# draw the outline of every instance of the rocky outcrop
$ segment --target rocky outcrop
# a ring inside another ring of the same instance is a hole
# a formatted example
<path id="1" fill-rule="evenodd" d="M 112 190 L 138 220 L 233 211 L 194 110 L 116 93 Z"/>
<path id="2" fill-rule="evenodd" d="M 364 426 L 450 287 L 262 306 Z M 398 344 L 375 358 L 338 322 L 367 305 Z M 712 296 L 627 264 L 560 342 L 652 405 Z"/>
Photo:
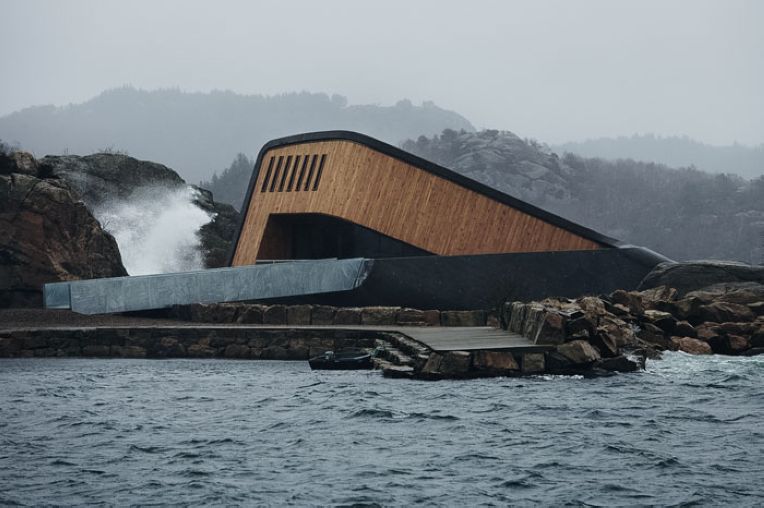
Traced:
<path id="1" fill-rule="evenodd" d="M 675 263 L 662 263 L 656 266 L 641 282 L 638 289 L 643 290 L 659 287 L 668 287 L 676 289 L 681 297 L 693 291 L 712 286 L 728 284 L 752 283 L 760 285 L 764 284 L 764 266 L 757 266 L 734 262 L 709 260 Z M 716 291 L 726 292 L 720 286 Z"/>
<path id="2" fill-rule="evenodd" d="M 147 187 L 180 187 L 187 183 L 173 170 L 163 165 L 148 161 L 142 161 L 126 155 L 114 153 L 100 153 L 86 156 L 67 155 L 61 156 L 46 156 L 39 161 L 40 169 L 46 175 L 64 180 L 91 210 L 107 200 L 116 199 L 128 199 L 136 189 Z"/>
<path id="3" fill-rule="evenodd" d="M 68 183 L 78 197 L 83 200 L 91 211 L 95 210 L 107 200 L 128 200 L 143 189 L 160 187 L 172 189 L 188 185 L 175 171 L 161 164 L 136 159 L 123 154 L 113 153 L 100 153 L 86 156 L 47 156 L 39 161 L 39 169 L 43 174 L 63 180 Z M 214 201 L 212 193 L 196 186 L 197 196 L 193 203 L 213 217 L 211 221 L 200 228 L 199 233 L 205 266 L 209 268 L 227 266 L 232 241 L 237 229 L 240 215 L 232 206 Z"/>
<path id="4" fill-rule="evenodd" d="M 574 373 L 590 369 L 617 370 L 635 370 L 627 357 L 637 355 L 632 361 L 640 362 L 639 357 L 655 357 L 665 350 L 679 350 L 692 354 L 759 355 L 764 333 L 764 284 L 749 281 L 720 283 L 690 291 L 662 286 L 640 291 L 616 291 L 609 295 L 583 297 L 578 299 L 549 299 L 539 302 L 509 302 L 504 305 L 500 318 L 503 328 L 523 335 L 540 345 L 555 346 L 555 350 L 547 355 L 548 371 L 555 373 Z"/>
<path id="5" fill-rule="evenodd" d="M 240 215 L 233 206 L 224 203 L 214 202 L 212 192 L 196 187 L 199 193 L 194 203 L 213 217 L 211 221 L 201 227 L 199 233 L 205 266 L 209 268 L 214 268 L 228 266 L 233 241 L 238 229 L 240 219 Z"/>
<path id="6" fill-rule="evenodd" d="M 57 281 L 126 275 L 117 245 L 113 237 L 103 230 L 91 213 L 64 181 L 53 178 L 44 178 L 32 155 L 17 151 L 13 156 L 5 156 L 0 163 L 3 169 L 0 175 L 0 306 L 41 306 L 42 284 Z"/>

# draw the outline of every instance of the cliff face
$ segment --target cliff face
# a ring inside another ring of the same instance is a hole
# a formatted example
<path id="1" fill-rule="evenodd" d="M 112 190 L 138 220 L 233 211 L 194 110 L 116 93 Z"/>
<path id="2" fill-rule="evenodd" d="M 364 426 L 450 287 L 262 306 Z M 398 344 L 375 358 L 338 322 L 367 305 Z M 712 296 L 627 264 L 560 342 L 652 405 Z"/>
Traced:
<path id="1" fill-rule="evenodd" d="M 0 155 L 0 307 L 15 306 L 40 306 L 42 301 L 42 285 L 48 282 L 127 275 L 114 237 L 101 228 L 100 224 L 65 181 L 55 178 L 46 177 L 30 154 L 18 152 L 12 155 Z"/>
<path id="2" fill-rule="evenodd" d="M 91 210 L 95 210 L 107 200 L 129 200 L 138 190 L 146 188 L 179 188 L 187 185 L 177 172 L 161 164 L 136 159 L 123 154 L 109 153 L 101 153 L 87 156 L 47 156 L 40 160 L 40 171 L 61 179 L 69 184 Z M 211 193 L 195 186 L 198 193 L 193 204 L 213 216 L 212 220 L 200 229 L 199 234 L 204 264 L 208 268 L 218 267 L 227 265 L 228 250 L 238 223 L 239 215 L 234 208 L 227 204 L 215 202 Z"/>

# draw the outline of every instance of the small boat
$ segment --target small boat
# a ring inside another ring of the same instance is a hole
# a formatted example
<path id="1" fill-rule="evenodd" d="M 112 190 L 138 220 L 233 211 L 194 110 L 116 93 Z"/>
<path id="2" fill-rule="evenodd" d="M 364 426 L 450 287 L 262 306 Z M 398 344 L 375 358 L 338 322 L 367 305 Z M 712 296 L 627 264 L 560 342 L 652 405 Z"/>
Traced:
<path id="1" fill-rule="evenodd" d="M 352 370 L 369 369 L 373 368 L 372 357 L 371 353 L 361 350 L 342 350 L 338 351 L 327 351 L 323 354 L 309 359 L 309 364 L 312 370 Z"/>

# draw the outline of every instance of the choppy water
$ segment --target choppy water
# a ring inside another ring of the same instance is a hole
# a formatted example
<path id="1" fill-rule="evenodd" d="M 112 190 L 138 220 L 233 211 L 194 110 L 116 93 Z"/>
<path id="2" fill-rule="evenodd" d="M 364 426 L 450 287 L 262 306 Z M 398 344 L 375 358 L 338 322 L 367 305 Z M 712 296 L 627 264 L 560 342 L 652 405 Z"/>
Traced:
<path id="1" fill-rule="evenodd" d="M 321 505 L 329 504 L 546 505 L 709 505 L 754 506 L 764 504 L 764 358 L 689 357 L 678 352 L 650 365 L 646 373 L 591 380 L 564 378 L 497 379 L 435 383 L 388 380 L 373 372 L 311 372 L 306 363 L 241 361 L 36 359 L 0 361 L 0 504 L 276 504 Z"/>

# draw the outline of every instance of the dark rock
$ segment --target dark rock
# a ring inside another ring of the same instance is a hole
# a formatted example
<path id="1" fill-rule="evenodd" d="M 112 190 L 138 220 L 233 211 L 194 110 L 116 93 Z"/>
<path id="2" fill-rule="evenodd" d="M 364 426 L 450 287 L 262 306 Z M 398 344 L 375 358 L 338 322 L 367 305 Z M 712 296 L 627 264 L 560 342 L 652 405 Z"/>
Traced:
<path id="1" fill-rule="evenodd" d="M 535 344 L 542 344 L 555 345 L 564 343 L 566 338 L 566 323 L 563 316 L 554 312 L 546 312 L 543 316 L 538 328 L 535 338 Z"/>
<path id="2" fill-rule="evenodd" d="M 764 316 L 764 301 L 758 301 L 760 302 L 752 303 L 748 304 L 749 309 L 756 315 L 759 316 Z"/>
<path id="3" fill-rule="evenodd" d="M 235 358 L 242 359 L 250 357 L 250 349 L 248 346 L 239 344 L 229 344 L 225 349 L 223 356 L 227 358 Z"/>
<path id="4" fill-rule="evenodd" d="M 114 356 L 124 358 L 144 358 L 147 356 L 147 352 L 145 348 L 137 346 L 111 346 L 111 354 Z"/>
<path id="5" fill-rule="evenodd" d="M 675 335 L 683 337 L 696 337 L 696 331 L 694 327 L 690 323 L 686 321 L 678 321 L 675 326 L 673 332 Z"/>
<path id="6" fill-rule="evenodd" d="M 7 154 L 0 152 L 0 174 L 9 175 L 13 173 L 21 174 L 34 177 L 40 177 L 38 163 L 34 157 L 30 153 L 22 151 L 17 151 Z"/>
<path id="7" fill-rule="evenodd" d="M 690 321 L 688 322 L 697 324 L 702 321 L 702 313 L 701 309 L 705 302 L 699 298 L 692 296 L 673 302 L 673 308 L 672 312 L 680 319 Z"/>
<path id="8" fill-rule="evenodd" d="M 82 352 L 83 356 L 90 357 L 110 357 L 110 347 L 106 345 L 90 344 L 82 347 Z"/>
<path id="9" fill-rule="evenodd" d="M 534 374 L 543 373 L 545 370 L 545 353 L 523 353 L 521 360 L 521 372 L 524 374 Z"/>
<path id="10" fill-rule="evenodd" d="M 729 344 L 726 336 L 721 335 L 717 335 L 706 339 L 708 340 L 704 339 L 712 349 L 713 353 L 718 354 L 722 354 L 727 355 L 731 354 Z"/>
<path id="11" fill-rule="evenodd" d="M 728 346 L 731 354 L 740 354 L 751 347 L 750 341 L 745 337 L 731 334 L 727 336 Z"/>
<path id="12" fill-rule="evenodd" d="M 158 347 L 155 346 L 152 350 L 153 356 L 165 358 L 181 357 L 185 356 L 185 348 L 176 337 L 163 337 L 159 340 Z"/>
<path id="13" fill-rule="evenodd" d="M 215 349 L 211 348 L 204 344 L 199 343 L 195 343 L 188 347 L 188 356 L 194 358 L 210 358 L 215 357 L 217 353 Z"/>
<path id="14" fill-rule="evenodd" d="M 416 309 L 404 308 L 398 311 L 396 318 L 396 323 L 400 325 L 409 326 L 425 326 L 425 320 L 424 311 Z"/>
<path id="15" fill-rule="evenodd" d="M 464 376 L 469 372 L 471 365 L 471 355 L 469 352 L 461 351 L 449 351 L 444 354 L 440 365 L 439 372 L 444 375 L 449 376 Z"/>
<path id="16" fill-rule="evenodd" d="M 705 354 L 712 354 L 712 347 L 705 341 L 689 337 L 672 337 L 671 341 L 676 345 L 677 349 L 687 353 L 696 355 Z"/>
<path id="17" fill-rule="evenodd" d="M 507 320 L 507 328 L 510 332 L 522 334 L 524 330 L 525 317 L 526 313 L 526 305 L 522 302 L 513 302 L 505 307 L 505 320 Z"/>
<path id="18" fill-rule="evenodd" d="M 383 369 L 383 376 L 388 378 L 405 379 L 410 379 L 415 377 L 415 370 L 412 366 L 394 365 L 386 365 Z"/>
<path id="19" fill-rule="evenodd" d="M 312 307 L 309 305 L 294 305 L 292 306 L 288 306 L 286 310 L 286 322 L 290 325 L 311 325 L 311 319 Z"/>
<path id="20" fill-rule="evenodd" d="M 677 321 L 670 313 L 656 310 L 646 310 L 644 313 L 644 317 L 647 321 L 663 330 L 665 332 L 670 334 L 674 331 Z"/>
<path id="21" fill-rule="evenodd" d="M 427 326 L 440 326 L 440 310 L 425 310 L 424 313 L 424 321 Z"/>
<path id="22" fill-rule="evenodd" d="M 122 276 L 126 274 L 116 242 L 112 236 L 103 230 L 98 222 L 63 181 L 39 178 L 17 173 L 10 175 L 0 175 L 0 307 L 17 306 L 40 306 L 42 302 L 42 285 L 49 282 L 105 277 Z"/>
<path id="23" fill-rule="evenodd" d="M 361 322 L 361 308 L 337 308 L 334 317 L 333 323 L 336 325 L 359 325 Z"/>
<path id="24" fill-rule="evenodd" d="M 736 322 L 753 321 L 755 317 L 751 310 L 746 305 L 722 302 L 713 302 L 701 307 L 701 315 L 704 321 L 711 321 L 719 323 L 726 322 Z"/>
<path id="25" fill-rule="evenodd" d="M 720 336 L 722 332 L 719 324 L 710 322 L 706 322 L 699 325 L 695 328 L 696 333 L 696 337 L 702 340 L 709 341 L 714 338 Z"/>
<path id="26" fill-rule="evenodd" d="M 396 322 L 396 318 L 399 308 L 397 307 L 366 307 L 362 309 L 361 318 L 361 323 L 364 325 L 394 325 Z"/>
<path id="27" fill-rule="evenodd" d="M 756 330 L 756 325 L 753 323 L 723 323 L 719 325 L 719 330 L 723 333 L 729 335 L 751 336 Z"/>
<path id="28" fill-rule="evenodd" d="M 639 289 L 645 289 L 666 286 L 676 288 L 681 296 L 687 293 L 719 283 L 750 282 L 756 282 L 764 285 L 764 266 L 757 266 L 734 262 L 718 261 L 696 261 L 692 262 L 672 263 L 660 263 L 640 282 Z"/>
<path id="29" fill-rule="evenodd" d="M 421 374 L 426 377 L 449 377 L 456 378 L 468 376 L 471 364 L 471 357 L 470 353 L 462 351 L 450 351 L 443 353 L 434 352 L 430 354 L 428 359 L 421 371 Z"/>
<path id="30" fill-rule="evenodd" d="M 614 316 L 606 314 L 600 317 L 597 330 L 606 332 L 615 342 L 616 346 L 623 347 L 634 343 L 636 338 L 634 330 L 631 325 L 620 319 Z"/>
<path id="31" fill-rule="evenodd" d="M 263 318 L 265 307 L 260 305 L 248 304 L 240 307 L 236 322 L 242 324 L 263 324 Z"/>
<path id="32" fill-rule="evenodd" d="M 596 328 L 595 321 L 589 316 L 584 315 L 575 319 L 567 321 L 566 326 L 567 338 L 572 340 L 579 339 L 587 339 L 595 332 Z"/>
<path id="33" fill-rule="evenodd" d="M 745 356 L 756 356 L 764 354 L 764 347 L 754 347 L 742 353 Z"/>
<path id="34" fill-rule="evenodd" d="M 612 372 L 623 372 L 621 373 L 634 372 L 643 369 L 644 365 L 625 356 L 622 355 L 614 357 L 601 359 L 594 363 L 594 368 Z"/>
<path id="35" fill-rule="evenodd" d="M 492 351 L 480 350 L 473 353 L 473 357 L 472 364 L 474 369 L 480 371 L 484 371 L 499 375 L 506 375 L 519 370 L 518 364 L 511 352 L 503 351 Z"/>
<path id="36" fill-rule="evenodd" d="M 234 238 L 237 232 L 240 219 L 240 215 L 232 205 L 215 202 L 210 192 L 197 187 L 198 194 L 194 202 L 197 206 L 206 211 L 212 216 L 212 220 L 199 229 L 199 235 L 205 267 L 210 268 L 224 267 L 229 265 L 229 255 Z"/>
<path id="37" fill-rule="evenodd" d="M 704 303 L 710 303 L 716 301 L 746 305 L 760 303 L 764 302 L 764 284 L 757 282 L 732 282 L 711 285 L 688 293 L 686 298 L 696 298 L 700 300 Z"/>
<path id="38" fill-rule="evenodd" d="M 286 324 L 286 307 L 283 305 L 272 305 L 265 308 L 263 315 L 263 324 L 280 325 Z"/>
<path id="39" fill-rule="evenodd" d="M 590 320 L 596 325 L 598 324 L 599 317 L 606 314 L 605 304 L 600 298 L 594 297 L 582 297 L 577 302 L 581 309 Z"/>
<path id="40" fill-rule="evenodd" d="M 128 199 L 138 187 L 181 187 L 186 183 L 175 171 L 163 165 L 147 161 L 142 161 L 126 155 L 113 153 L 101 153 L 85 156 L 68 155 L 62 156 L 47 156 L 40 160 L 41 171 L 66 181 L 89 207 L 97 206 L 107 199 Z"/>
<path id="41" fill-rule="evenodd" d="M 335 311 L 335 307 L 321 305 L 313 306 L 311 316 L 311 324 L 316 325 L 325 326 L 334 324 Z"/>
<path id="42" fill-rule="evenodd" d="M 486 326 L 486 312 L 482 310 L 467 310 L 463 311 L 445 311 L 441 312 L 441 326 L 462 326 L 467 327 Z"/>
<path id="43" fill-rule="evenodd" d="M 642 298 L 643 305 L 645 309 L 656 309 L 656 307 L 661 307 L 668 302 L 672 302 L 677 299 L 678 293 L 676 289 L 665 285 L 663 286 L 658 286 L 653 288 L 642 290 L 638 292 Z"/>
<path id="44" fill-rule="evenodd" d="M 592 363 L 601 358 L 600 354 L 589 342 L 582 340 L 575 340 L 564 344 L 557 347 L 557 352 L 569 360 L 576 365 L 587 365 Z"/>
<path id="45" fill-rule="evenodd" d="M 641 315 L 644 311 L 644 306 L 641 293 L 635 292 L 629 292 L 622 290 L 617 290 L 610 295 L 610 298 L 614 304 L 621 305 L 630 313 L 636 316 Z"/>
<path id="46" fill-rule="evenodd" d="M 600 328 L 588 341 L 597 349 L 601 356 L 606 357 L 613 357 L 619 354 L 619 350 L 616 339 L 611 336 L 605 328 Z"/>
<path id="47" fill-rule="evenodd" d="M 556 374 L 569 375 L 578 373 L 579 369 L 571 360 L 555 351 L 550 351 L 546 354 L 545 363 L 545 370 L 552 374 Z"/>
<path id="48" fill-rule="evenodd" d="M 751 337 L 751 342 L 752 346 L 757 348 L 764 347 L 764 327 L 761 327 L 753 333 Z"/>

